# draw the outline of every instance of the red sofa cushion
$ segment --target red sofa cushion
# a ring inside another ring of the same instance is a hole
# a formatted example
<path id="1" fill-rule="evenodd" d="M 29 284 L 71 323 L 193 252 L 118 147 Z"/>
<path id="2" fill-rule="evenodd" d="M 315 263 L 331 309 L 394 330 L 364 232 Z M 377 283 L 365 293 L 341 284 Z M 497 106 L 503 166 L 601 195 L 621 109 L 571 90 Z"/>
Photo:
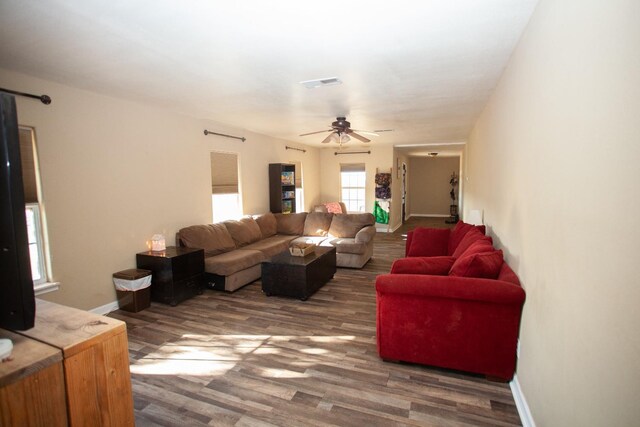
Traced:
<path id="1" fill-rule="evenodd" d="M 464 223 L 463 221 L 458 221 L 455 226 L 451 233 L 448 244 L 447 254 L 452 255 L 466 234 L 471 230 L 476 229 L 484 235 L 486 230 L 484 225 L 480 226 L 475 226 L 471 224 Z"/>
<path id="2" fill-rule="evenodd" d="M 412 257 L 418 257 L 441 256 L 447 255 L 448 244 L 451 230 L 447 229 L 428 228 L 419 227 L 413 230 L 412 237 L 409 248 L 408 249 L 407 256 Z"/>
<path id="3" fill-rule="evenodd" d="M 475 227 L 468 231 L 459 243 L 454 251 L 451 255 L 455 258 L 458 258 L 465 255 L 468 248 L 477 243 L 485 243 L 492 247 L 492 241 L 491 237 L 485 236 L 477 229 Z"/>
<path id="4" fill-rule="evenodd" d="M 455 276 L 479 278 L 496 279 L 500 273 L 503 262 L 503 253 L 501 249 L 496 251 L 468 255 L 458 258 L 454 263 L 449 272 L 449 276 Z"/>
<path id="5" fill-rule="evenodd" d="M 416 257 L 397 259 L 393 262 L 391 269 L 391 274 L 412 274 L 435 275 L 447 275 L 455 260 L 452 256 L 436 256 L 434 257 Z"/>
<path id="6" fill-rule="evenodd" d="M 518 286 L 521 286 L 520 282 L 517 276 L 513 270 L 509 266 L 506 262 L 503 262 L 499 275 L 497 280 L 508 282 Z"/>
<path id="7" fill-rule="evenodd" d="M 458 258 L 470 255 L 495 251 L 495 249 L 489 241 L 482 239 L 475 242 L 470 245 Z"/>

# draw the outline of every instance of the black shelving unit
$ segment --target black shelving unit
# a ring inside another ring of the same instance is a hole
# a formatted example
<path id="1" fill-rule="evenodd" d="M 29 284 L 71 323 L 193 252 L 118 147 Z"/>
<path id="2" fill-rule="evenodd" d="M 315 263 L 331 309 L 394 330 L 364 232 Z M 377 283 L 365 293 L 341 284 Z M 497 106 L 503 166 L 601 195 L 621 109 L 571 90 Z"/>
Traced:
<path id="1" fill-rule="evenodd" d="M 270 203 L 270 210 L 274 213 L 296 213 L 295 178 L 295 165 L 291 164 L 275 163 L 277 164 L 269 164 L 269 181 Z"/>

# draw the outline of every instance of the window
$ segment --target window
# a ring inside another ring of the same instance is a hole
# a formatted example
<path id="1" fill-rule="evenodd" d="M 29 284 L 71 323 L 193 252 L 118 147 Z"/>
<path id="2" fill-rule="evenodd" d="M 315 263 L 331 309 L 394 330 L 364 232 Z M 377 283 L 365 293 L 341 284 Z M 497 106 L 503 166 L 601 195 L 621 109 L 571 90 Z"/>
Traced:
<path id="1" fill-rule="evenodd" d="M 46 256 L 46 250 L 44 236 L 44 228 L 42 205 L 39 196 L 39 172 L 35 139 L 35 133 L 33 128 L 25 127 L 20 126 L 19 133 L 21 162 L 27 227 L 32 279 L 36 290 L 41 290 L 48 281 L 47 275 Z"/>
<path id="2" fill-rule="evenodd" d="M 234 153 L 211 152 L 210 156 L 211 164 L 212 206 L 212 217 L 213 222 L 219 222 L 231 219 L 236 219 L 242 217 L 242 211 L 238 180 L 238 156 Z"/>
<path id="3" fill-rule="evenodd" d="M 27 230 L 30 256 L 32 280 L 33 280 L 35 286 L 46 282 L 46 275 L 45 271 L 42 232 L 42 228 L 40 211 L 40 207 L 38 203 L 26 203 L 26 212 Z"/>
<path id="4" fill-rule="evenodd" d="M 343 164 L 340 166 L 341 170 L 341 200 L 346 206 L 348 212 L 365 212 L 365 187 L 366 181 L 365 164 Z"/>
<path id="5" fill-rule="evenodd" d="M 304 195 L 302 183 L 303 182 L 302 175 L 302 169 L 301 162 L 289 162 L 295 165 L 295 186 L 296 208 L 296 212 L 304 212 L 304 202 L 303 195 Z"/>

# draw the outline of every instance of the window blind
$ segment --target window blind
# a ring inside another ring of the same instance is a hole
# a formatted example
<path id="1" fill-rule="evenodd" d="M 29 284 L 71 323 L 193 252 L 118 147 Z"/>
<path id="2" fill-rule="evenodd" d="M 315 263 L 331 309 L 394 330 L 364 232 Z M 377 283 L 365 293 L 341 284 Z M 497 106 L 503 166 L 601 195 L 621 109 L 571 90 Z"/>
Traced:
<path id="1" fill-rule="evenodd" d="M 341 172 L 365 172 L 365 164 L 340 164 L 340 168 Z"/>
<path id="2" fill-rule="evenodd" d="M 237 154 L 231 153 L 211 152 L 211 172 L 212 194 L 231 194 L 238 193 L 238 163 Z"/>

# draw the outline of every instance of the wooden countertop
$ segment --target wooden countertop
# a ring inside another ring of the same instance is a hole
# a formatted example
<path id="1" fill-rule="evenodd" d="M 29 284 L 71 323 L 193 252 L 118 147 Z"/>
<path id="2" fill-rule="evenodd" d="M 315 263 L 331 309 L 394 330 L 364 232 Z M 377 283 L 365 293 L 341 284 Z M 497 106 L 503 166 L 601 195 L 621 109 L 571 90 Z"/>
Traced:
<path id="1" fill-rule="evenodd" d="M 13 344 L 11 359 L 4 362 L 0 362 L 0 388 L 4 387 L 56 363 L 62 361 L 62 354 L 60 350 L 48 345 L 28 338 L 22 335 L 6 330 L 0 329 L 0 338 L 8 338 L 12 340 Z"/>
<path id="2" fill-rule="evenodd" d="M 26 331 L 20 331 L 20 334 L 61 349 L 65 358 L 69 357 L 91 347 L 97 342 L 103 341 L 126 330 L 126 324 L 119 320 L 64 306 L 44 300 L 36 299 L 36 318 L 34 327 Z"/>

